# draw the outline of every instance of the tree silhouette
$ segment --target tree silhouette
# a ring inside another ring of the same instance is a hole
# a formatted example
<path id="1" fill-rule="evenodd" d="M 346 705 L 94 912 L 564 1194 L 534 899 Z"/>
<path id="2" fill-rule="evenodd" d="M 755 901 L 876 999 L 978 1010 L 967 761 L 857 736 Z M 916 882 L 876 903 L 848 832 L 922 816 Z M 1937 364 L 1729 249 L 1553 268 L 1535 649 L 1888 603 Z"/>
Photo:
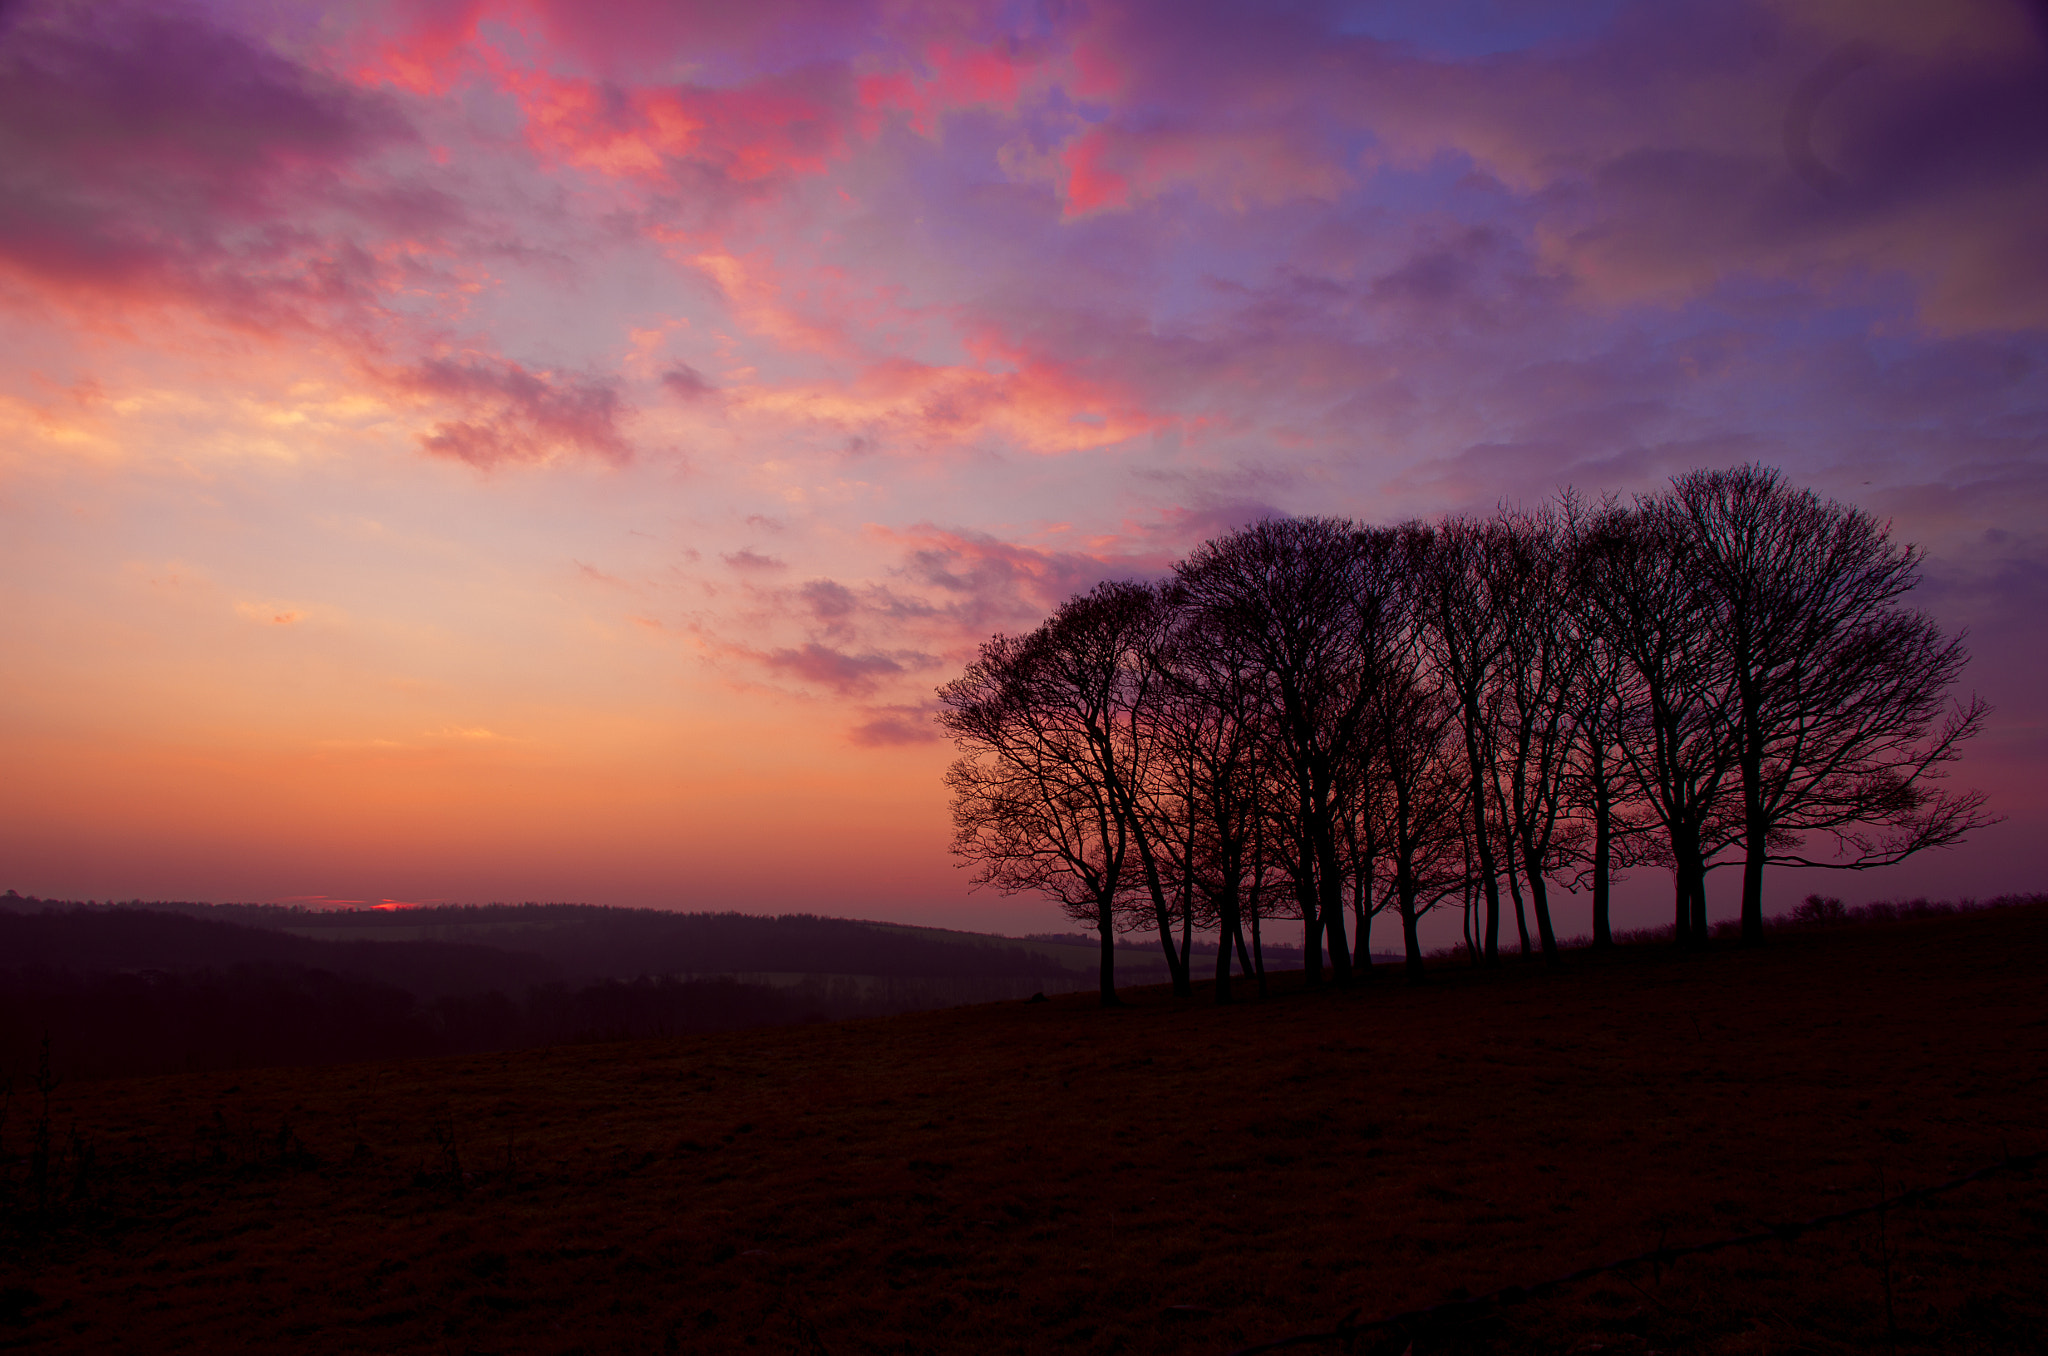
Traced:
<path id="1" fill-rule="evenodd" d="M 1400 914 L 1408 970 L 1420 975 L 1419 917 L 1447 898 L 1485 911 L 1469 939 L 1475 961 L 1497 959 L 1503 876 L 1525 954 L 1559 955 L 1551 885 L 1591 889 L 1594 945 L 1611 945 L 1611 883 L 1618 869 L 1654 861 L 1673 871 L 1675 937 L 1685 947 L 1707 940 L 1705 877 L 1738 843 L 1744 851 L 1743 935 L 1762 935 L 1761 874 L 1767 864 L 1865 869 L 1955 841 L 1990 820 L 1977 793 L 1946 794 L 1936 785 L 1986 716 L 1982 703 L 1947 700 L 1966 659 L 1961 642 L 1900 601 L 1917 581 L 1920 557 L 1867 515 L 1786 485 L 1777 472 L 1753 466 L 1681 476 L 1667 492 L 1591 508 L 1569 492 L 1537 510 L 1370 529 L 1332 518 L 1269 519 L 1197 546 L 1162 586 L 1108 583 L 1069 601 L 1029 637 L 993 639 L 963 677 L 941 689 L 942 720 L 966 755 L 952 769 L 958 851 L 1001 889 L 1041 889 L 1102 932 L 1107 1002 L 1114 928 L 1155 924 L 1178 992 L 1188 993 L 1194 928 L 1215 931 L 1218 1001 L 1229 1001 L 1231 954 L 1263 983 L 1260 925 L 1289 896 L 1303 923 L 1306 979 L 1321 983 L 1325 950 L 1338 983 L 1370 972 L 1369 922 L 1384 907 Z M 1814 834 L 1833 838 L 1832 857 L 1804 852 Z M 1345 944 L 1347 891 L 1357 951 Z"/>
<path id="2" fill-rule="evenodd" d="M 1485 901 L 1483 954 L 1488 961 L 1497 960 L 1500 917 L 1499 870 L 1492 824 L 1496 678 L 1504 653 L 1503 619 L 1484 563 L 1499 533 L 1495 524 L 1452 516 L 1435 525 L 1411 524 L 1404 529 L 1405 565 L 1430 658 L 1439 679 L 1454 700 L 1465 759 L 1465 792 L 1470 846 Z"/>
<path id="3" fill-rule="evenodd" d="M 1735 764 L 1735 746 L 1718 686 L 1714 607 L 1698 571 L 1697 546 L 1686 533 L 1673 531 L 1668 513 L 1615 510 L 1603 514 L 1590 532 L 1586 601 L 1605 637 L 1626 662 L 1621 750 L 1663 834 L 1674 881 L 1674 925 L 1680 946 L 1704 944 L 1707 934 L 1704 883 L 1709 861 L 1729 840 L 1731 830 L 1723 790 Z"/>
<path id="4" fill-rule="evenodd" d="M 1217 929 L 1219 941 L 1215 970 L 1216 1000 L 1220 1005 L 1232 1001 L 1230 966 L 1233 949 L 1247 974 L 1256 968 L 1247 948 L 1243 927 L 1258 879 L 1261 818 L 1267 811 L 1266 780 L 1262 751 L 1270 745 L 1259 679 L 1234 662 L 1226 638 L 1217 636 L 1200 617 L 1191 615 L 1177 591 L 1169 596 L 1179 622 L 1158 660 L 1168 685 L 1167 720 L 1170 766 L 1177 769 L 1186 821 L 1181 865 L 1183 889 L 1199 903 L 1202 922 Z"/>
<path id="5" fill-rule="evenodd" d="M 977 879 L 1008 892 L 1039 891 L 1057 899 L 1071 916 L 1096 928 L 1101 939 L 1101 1002 L 1114 1006 L 1114 937 L 1118 918 L 1134 889 L 1149 888 L 1177 988 L 1186 988 L 1187 953 L 1172 943 L 1156 849 L 1140 801 L 1154 751 L 1148 706 L 1158 691 L 1144 657 L 1160 641 L 1159 598 L 1145 585 L 1111 583 L 1064 604 L 1047 623 L 1025 637 L 993 637 L 961 678 L 940 688 L 940 722 L 964 753 L 946 775 L 954 794 L 955 852 L 982 867 Z"/>
<path id="6" fill-rule="evenodd" d="M 1776 470 L 1751 465 L 1727 471 L 1697 471 L 1680 478 L 1651 511 L 1666 532 L 1691 536 L 1691 564 L 1712 600 L 1726 718 L 1735 740 L 1745 855 L 1741 918 L 1744 941 L 1762 940 L 1762 876 L 1767 863 L 1858 869 L 1894 863 L 1916 852 L 1952 842 L 1989 822 L 1978 794 L 1946 795 L 1933 786 L 1988 710 L 1976 699 L 1950 707 L 1946 695 L 1967 660 L 1959 638 L 1945 639 L 1932 620 L 1898 602 L 1918 581 L 1921 552 L 1892 545 L 1887 529 L 1868 514 L 1790 486 Z M 1841 851 L 1832 862 L 1804 857 L 1796 848 L 1814 832 L 1832 833 Z"/>
<path id="7" fill-rule="evenodd" d="M 1484 566 L 1501 621 L 1497 746 L 1502 818 L 1529 890 L 1543 954 L 1551 964 L 1557 961 L 1557 940 L 1548 899 L 1547 879 L 1564 864 L 1559 832 L 1573 785 L 1571 753 L 1582 734 L 1576 720 L 1592 659 L 1590 638 L 1572 601 L 1574 512 L 1569 500 L 1564 513 L 1503 514 Z"/>
<path id="8" fill-rule="evenodd" d="M 1327 937 L 1333 974 L 1339 983 L 1348 982 L 1351 963 L 1344 932 L 1338 796 L 1345 760 L 1356 756 L 1359 732 L 1372 692 L 1371 648 L 1386 600 L 1385 579 L 1367 576 L 1352 525 L 1334 518 L 1270 519 L 1198 547 L 1176 570 L 1177 594 L 1231 662 L 1260 681 L 1271 716 L 1268 726 L 1274 765 L 1284 770 L 1293 876 L 1305 929 L 1305 963 L 1311 983 L 1320 981 L 1322 944 Z"/>

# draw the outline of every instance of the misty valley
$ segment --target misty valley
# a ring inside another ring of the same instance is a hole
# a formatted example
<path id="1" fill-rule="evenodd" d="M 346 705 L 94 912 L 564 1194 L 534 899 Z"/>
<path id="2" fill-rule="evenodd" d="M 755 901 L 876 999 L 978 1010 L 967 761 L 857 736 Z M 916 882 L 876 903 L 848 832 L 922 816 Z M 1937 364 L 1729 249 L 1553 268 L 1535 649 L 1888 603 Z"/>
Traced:
<path id="1" fill-rule="evenodd" d="M 541 904 L 342 911 L 263 905 L 64 903 L 10 895 L 0 898 L 0 1069 L 26 1076 L 47 1036 L 53 1062 L 70 1079 L 492 1051 L 585 1040 L 663 1036 L 911 1011 L 1089 988 L 1099 955 L 1093 938 L 1054 935 L 1020 939 L 803 915 L 771 917 Z M 1167 970 L 1157 948 L 1131 942 L 1121 949 L 1121 971 L 1131 983 L 1161 981 Z M 1299 950 L 1269 947 L 1275 964 L 1299 963 Z"/>

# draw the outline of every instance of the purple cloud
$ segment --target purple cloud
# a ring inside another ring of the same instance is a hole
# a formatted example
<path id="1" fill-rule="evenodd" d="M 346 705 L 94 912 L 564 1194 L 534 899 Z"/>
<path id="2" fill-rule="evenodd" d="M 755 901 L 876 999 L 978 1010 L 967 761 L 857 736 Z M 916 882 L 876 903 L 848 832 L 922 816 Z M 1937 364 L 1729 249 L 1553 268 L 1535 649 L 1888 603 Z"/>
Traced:
<path id="1" fill-rule="evenodd" d="M 868 718 L 850 731 L 849 738 L 856 746 L 873 748 L 894 747 L 938 742 L 942 736 L 934 721 L 934 707 L 927 705 L 893 705 L 866 709 Z"/>
<path id="2" fill-rule="evenodd" d="M 518 363 L 496 357 L 474 356 L 461 359 L 432 359 L 397 374 L 396 384 L 407 392 L 459 407 L 465 416 L 438 424 L 421 442 L 426 451 L 488 468 L 509 462 L 538 461 L 563 451 L 593 455 L 616 464 L 626 462 L 632 453 L 617 425 L 626 408 L 614 382 L 596 377 L 529 370 Z"/>
<path id="3" fill-rule="evenodd" d="M 900 652 L 893 656 L 876 652 L 853 654 L 814 642 L 799 647 L 774 650 L 760 657 L 760 662 L 770 670 L 827 688 L 841 696 L 859 696 L 872 692 L 880 682 L 903 675 L 912 667 L 926 667 L 935 662 L 930 655 Z"/>
<path id="4" fill-rule="evenodd" d="M 413 140 L 413 131 L 388 100 L 355 89 L 180 7 L 114 3 L 91 6 L 31 5 L 12 19 L 0 48 L 0 264 L 62 293 L 176 296 L 240 324 L 271 325 L 368 305 L 380 264 L 345 234 L 323 234 L 316 220 L 405 229 L 450 221 L 457 214 L 450 198 L 426 186 L 386 182 L 370 187 L 352 186 L 346 172 L 381 149 Z"/>
<path id="5" fill-rule="evenodd" d="M 677 363 L 661 375 L 661 385 L 672 394 L 687 402 L 696 402 L 715 396 L 719 389 L 694 368 L 686 364 Z"/>
<path id="6" fill-rule="evenodd" d="M 969 633 L 985 634 L 989 627 L 1035 623 L 1068 597 L 1106 579 L 1162 573 L 1168 563 L 1105 559 L 1079 552 L 1042 550 L 1003 541 L 987 534 L 944 530 L 923 526 L 906 535 L 909 545 L 899 570 L 907 579 L 945 595 L 943 610 Z"/>
<path id="7" fill-rule="evenodd" d="M 855 594 L 845 586 L 828 579 L 816 579 L 801 586 L 800 593 L 813 618 L 829 626 L 841 624 L 852 615 L 858 605 Z"/>

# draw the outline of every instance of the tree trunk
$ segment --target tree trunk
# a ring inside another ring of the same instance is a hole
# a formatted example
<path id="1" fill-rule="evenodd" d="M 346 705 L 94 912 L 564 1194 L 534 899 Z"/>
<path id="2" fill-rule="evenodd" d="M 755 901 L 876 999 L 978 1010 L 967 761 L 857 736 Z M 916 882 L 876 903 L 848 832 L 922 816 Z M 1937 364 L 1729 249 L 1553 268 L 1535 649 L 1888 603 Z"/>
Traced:
<path id="1" fill-rule="evenodd" d="M 1405 957 L 1404 974 L 1412 982 L 1421 982 L 1427 977 L 1419 942 L 1417 900 L 1418 892 L 1412 869 L 1404 862 L 1398 869 L 1397 884 L 1397 895 L 1402 924 Z"/>
<path id="2" fill-rule="evenodd" d="M 1752 790 L 1752 780 L 1761 781 L 1760 766 L 1753 773 L 1750 758 L 1744 757 L 1744 776 L 1746 857 L 1744 864 L 1741 909 L 1741 941 L 1744 946 L 1760 945 L 1764 939 L 1762 900 L 1764 868 L 1768 853 L 1768 822 L 1763 812 L 1760 789 Z"/>
<path id="3" fill-rule="evenodd" d="M 1100 942 L 1100 976 L 1099 1005 L 1104 1008 L 1115 1008 L 1123 1005 L 1115 990 L 1114 977 L 1114 940 L 1113 917 L 1109 906 L 1104 905 L 1099 908 L 1098 927 Z"/>
<path id="4" fill-rule="evenodd" d="M 1364 877 L 1355 880 L 1353 898 L 1354 931 L 1353 936 L 1353 974 L 1361 980 L 1370 980 L 1372 961 L 1369 938 L 1372 915 L 1368 908 L 1369 888 Z"/>
<path id="5" fill-rule="evenodd" d="M 1468 725 L 1467 742 L 1471 772 L 1470 801 L 1472 806 L 1474 843 L 1486 903 L 1485 916 L 1485 958 L 1488 963 L 1497 962 L 1500 913 L 1499 887 L 1496 867 L 1487 830 L 1485 785 L 1480 754 Z"/>
<path id="6" fill-rule="evenodd" d="M 1266 973 L 1264 969 L 1260 926 L 1261 918 L 1261 910 L 1255 908 L 1252 914 L 1252 954 L 1255 970 L 1258 994 L 1263 1000 L 1268 994 Z"/>
<path id="7" fill-rule="evenodd" d="M 1755 656 L 1746 608 L 1734 642 L 1737 661 L 1744 676 L 1739 686 L 1742 740 L 1739 763 L 1743 799 L 1746 860 L 1744 864 L 1740 911 L 1740 937 L 1743 945 L 1760 945 L 1763 940 L 1762 889 L 1764 867 L 1768 853 L 1768 820 L 1764 810 L 1763 765 L 1765 742 Z"/>
<path id="8" fill-rule="evenodd" d="M 1595 784 L 1594 797 L 1595 841 L 1593 860 L 1593 945 L 1596 950 L 1610 948 L 1614 944 L 1610 926 L 1612 831 L 1612 815 L 1610 798 L 1602 776 L 1604 770 L 1596 758 L 1594 769 Z"/>
<path id="9" fill-rule="evenodd" d="M 1546 963 L 1553 966 L 1559 964 L 1559 954 L 1547 898 L 1547 884 L 1537 865 L 1532 851 L 1525 865 L 1532 905 L 1536 918 L 1540 942 Z"/>
<path id="10" fill-rule="evenodd" d="M 1231 968 L 1233 939 L 1240 936 L 1240 881 L 1231 871 L 1225 870 L 1222 892 L 1217 900 L 1218 924 L 1218 939 L 1215 981 L 1215 1000 L 1218 1005 L 1227 1005 L 1233 1002 Z M 1240 937 L 1237 945 L 1241 956 L 1242 946 Z"/>
<path id="11" fill-rule="evenodd" d="M 1319 909 L 1328 946 L 1333 980 L 1338 987 L 1347 987 L 1351 978 L 1351 957 L 1345 934 L 1342 873 L 1338 870 L 1334 836 L 1326 808 L 1318 813 L 1315 837 Z"/>
<path id="12" fill-rule="evenodd" d="M 1172 935 L 1172 911 L 1167 904 L 1149 834 L 1133 809 L 1127 812 L 1132 835 L 1138 846 L 1148 892 L 1153 904 L 1162 949 L 1168 962 L 1173 992 L 1178 998 L 1192 995 L 1189 955 L 1185 948 L 1177 950 Z"/>
<path id="13" fill-rule="evenodd" d="M 1224 1009 L 1231 1001 L 1231 926 L 1224 924 L 1217 931 L 1217 1006 Z"/>
<path id="14" fill-rule="evenodd" d="M 1296 863 L 1293 885 L 1297 906 L 1302 916 L 1304 929 L 1304 971 L 1306 984 L 1312 988 L 1320 987 L 1323 981 L 1322 946 L 1322 916 L 1315 886 L 1313 848 L 1309 841 L 1306 823 L 1297 826 Z"/>
<path id="15" fill-rule="evenodd" d="M 1707 942 L 1704 891 L 1704 862 L 1696 837 L 1687 830 L 1672 832 L 1677 940 L 1680 946 L 1698 948 Z"/>
<path id="16" fill-rule="evenodd" d="M 1356 924 L 1354 976 L 1362 980 L 1369 980 L 1373 963 L 1369 940 L 1371 924 L 1371 915 L 1361 912 Z"/>
<path id="17" fill-rule="evenodd" d="M 1533 952 L 1527 922 L 1522 892 L 1514 853 L 1510 851 L 1505 859 L 1506 873 L 1519 936 L 1521 957 L 1528 958 Z"/>

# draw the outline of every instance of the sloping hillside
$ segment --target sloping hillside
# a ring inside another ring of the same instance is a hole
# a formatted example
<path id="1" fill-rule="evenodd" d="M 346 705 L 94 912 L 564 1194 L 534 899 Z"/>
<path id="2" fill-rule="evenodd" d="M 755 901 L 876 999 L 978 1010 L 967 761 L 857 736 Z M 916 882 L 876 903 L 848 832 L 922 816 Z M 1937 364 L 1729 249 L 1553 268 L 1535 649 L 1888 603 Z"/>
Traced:
<path id="1" fill-rule="evenodd" d="M 44 1115 L 32 1095 L 0 1131 L 6 1220 L 0 1246 L 0 1340 L 25 1350 L 651 1350 L 1216 1352 L 1554 1277 L 1646 1251 L 1763 1232 L 1763 1241 L 1703 1257 L 1636 1265 L 1372 1337 L 1369 1351 L 1872 1351 L 2036 1352 L 2048 1322 L 2048 1176 L 2007 1171 L 1921 1202 L 1798 1233 L 1766 1227 L 1833 1214 L 2048 1147 L 2047 907 L 1777 935 L 1765 949 L 1685 956 L 1657 946 L 1575 958 L 1567 969 L 1438 970 L 1419 987 L 1381 976 L 1356 992 L 1285 993 L 1223 1009 L 1143 991 L 1130 1009 L 1104 1013 L 1083 996 L 817 1026 L 441 1060 L 59 1086 Z M 30 1152 L 38 1121 L 52 1127 L 39 1195 Z"/>

